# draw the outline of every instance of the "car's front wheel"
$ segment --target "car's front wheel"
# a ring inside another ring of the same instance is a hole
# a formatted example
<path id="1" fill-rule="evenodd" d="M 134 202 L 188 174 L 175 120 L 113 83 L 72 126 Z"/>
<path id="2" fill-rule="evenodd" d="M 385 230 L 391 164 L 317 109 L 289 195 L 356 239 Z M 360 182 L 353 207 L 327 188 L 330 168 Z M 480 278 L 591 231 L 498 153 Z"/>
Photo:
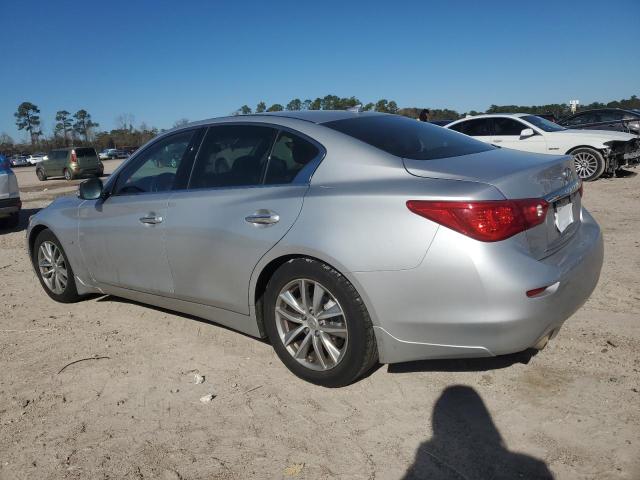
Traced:
<path id="1" fill-rule="evenodd" d="M 263 309 L 266 330 L 273 347 L 281 360 L 294 374 L 307 381 L 329 387 L 337 387 L 350 384 L 364 374 L 377 362 L 378 356 L 372 324 L 364 302 L 353 286 L 344 276 L 328 265 L 313 259 L 300 258 L 288 261 L 277 270 L 268 283 L 264 299 Z"/>
<path id="2" fill-rule="evenodd" d="M 45 172 L 41 169 L 40 168 L 36 170 L 36 172 L 37 178 L 41 181 L 46 181 L 47 179 Z"/>
<path id="3" fill-rule="evenodd" d="M 604 158 L 600 152 L 594 149 L 588 148 L 579 148 L 571 152 L 575 165 L 578 176 L 584 181 L 594 181 L 602 175 L 605 169 L 605 162 Z"/>
<path id="4" fill-rule="evenodd" d="M 73 271 L 66 255 L 59 241 L 50 230 L 43 230 L 36 238 L 32 252 L 32 260 L 38 277 L 42 286 L 48 295 L 57 302 L 66 303 L 70 303 L 78 301 L 81 297 L 78 293 L 76 288 Z"/>

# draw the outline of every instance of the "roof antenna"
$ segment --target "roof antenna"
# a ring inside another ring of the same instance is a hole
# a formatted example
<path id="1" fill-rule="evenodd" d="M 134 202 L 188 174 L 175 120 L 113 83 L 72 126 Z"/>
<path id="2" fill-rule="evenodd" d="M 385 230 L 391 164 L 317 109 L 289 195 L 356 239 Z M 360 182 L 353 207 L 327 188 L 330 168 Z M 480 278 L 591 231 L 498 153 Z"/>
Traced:
<path id="1" fill-rule="evenodd" d="M 355 106 L 347 108 L 347 111 L 359 113 L 363 112 L 363 109 L 362 104 L 356 104 Z"/>

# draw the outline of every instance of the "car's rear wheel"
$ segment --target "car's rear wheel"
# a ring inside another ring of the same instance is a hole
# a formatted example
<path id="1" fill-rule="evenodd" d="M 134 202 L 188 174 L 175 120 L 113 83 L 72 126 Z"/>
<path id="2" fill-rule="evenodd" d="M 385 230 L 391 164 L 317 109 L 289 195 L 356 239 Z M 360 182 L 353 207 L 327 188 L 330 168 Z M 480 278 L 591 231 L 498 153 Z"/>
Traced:
<path id="1" fill-rule="evenodd" d="M 604 158 L 600 152 L 594 149 L 588 148 L 579 148 L 571 152 L 573 157 L 577 173 L 580 178 L 585 181 L 594 181 L 602 175 L 605 169 L 605 162 Z"/>
<path id="2" fill-rule="evenodd" d="M 64 169 L 64 178 L 69 181 L 72 180 L 73 180 L 74 177 L 72 173 L 69 169 Z"/>
<path id="3" fill-rule="evenodd" d="M 350 384 L 370 369 L 378 359 L 373 327 L 364 303 L 352 284 L 342 275 L 330 266 L 315 259 L 292 259 L 283 265 L 274 273 L 267 286 L 264 301 L 265 328 L 272 344 L 280 359 L 294 374 L 307 381 L 329 387 L 337 387 Z"/>
<path id="4" fill-rule="evenodd" d="M 76 288 L 73 271 L 66 255 L 60 243 L 53 233 L 49 230 L 43 230 L 36 238 L 32 252 L 32 260 L 38 277 L 42 286 L 48 295 L 57 302 L 66 303 L 70 303 L 78 301 L 81 297 L 78 293 Z"/>
<path id="5" fill-rule="evenodd" d="M 46 181 L 47 179 L 45 172 L 41 169 L 40 168 L 36 170 L 36 172 L 37 178 L 41 181 Z"/>

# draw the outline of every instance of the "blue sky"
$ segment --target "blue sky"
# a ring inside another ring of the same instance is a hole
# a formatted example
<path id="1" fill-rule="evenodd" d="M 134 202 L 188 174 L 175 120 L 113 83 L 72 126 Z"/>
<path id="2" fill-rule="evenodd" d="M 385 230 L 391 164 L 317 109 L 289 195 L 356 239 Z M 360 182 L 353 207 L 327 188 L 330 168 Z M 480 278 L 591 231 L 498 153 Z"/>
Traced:
<path id="1" fill-rule="evenodd" d="M 326 95 L 356 96 L 365 102 L 386 98 L 404 106 L 450 107 L 459 111 L 482 110 L 493 104 L 534 104 L 564 102 L 577 97 L 585 104 L 595 100 L 608 101 L 640 93 L 640 52 L 637 37 L 640 14 L 640 0 L 576 1 L 372 1 L 168 1 L 54 1 L 0 0 L 2 72 L 0 76 L 0 129 L 18 140 L 26 137 L 16 130 L 13 114 L 21 101 L 31 101 L 40 107 L 45 133 L 51 133 L 56 110 L 87 109 L 102 128 L 113 129 L 118 114 L 133 113 L 137 122 L 165 129 L 182 117 L 194 120 L 228 114 L 246 103 L 253 107 L 260 101 L 285 104 L 292 98 L 313 98 Z"/>

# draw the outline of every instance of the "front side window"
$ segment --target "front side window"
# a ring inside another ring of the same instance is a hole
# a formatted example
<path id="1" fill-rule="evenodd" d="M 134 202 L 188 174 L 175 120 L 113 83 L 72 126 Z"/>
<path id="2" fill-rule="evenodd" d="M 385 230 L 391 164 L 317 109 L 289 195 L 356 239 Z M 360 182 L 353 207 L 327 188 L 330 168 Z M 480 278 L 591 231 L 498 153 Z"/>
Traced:
<path id="1" fill-rule="evenodd" d="M 613 122 L 620 121 L 623 119 L 624 113 L 620 111 L 611 110 L 609 111 L 600 112 L 599 117 L 599 122 Z"/>
<path id="2" fill-rule="evenodd" d="M 494 118 L 494 135 L 513 136 L 520 136 L 522 130 L 528 128 L 527 126 L 516 120 L 508 118 Z"/>
<path id="3" fill-rule="evenodd" d="M 209 128 L 203 141 L 195 163 L 190 182 L 190 188 L 204 188 L 249 186 L 261 184 L 267 162 L 277 131 L 271 127 L 248 125 L 220 125 Z"/>
<path id="4" fill-rule="evenodd" d="M 319 150 L 311 143 L 297 136 L 285 131 L 280 133 L 274 146 L 269 160 L 265 178 L 265 184 L 282 184 L 291 183 L 302 168 L 319 155 Z"/>
<path id="5" fill-rule="evenodd" d="M 429 160 L 477 153 L 494 149 L 489 145 L 461 135 L 453 131 L 424 122 L 420 122 L 410 118 L 394 115 L 371 115 L 328 122 L 323 125 L 355 138 L 381 150 L 399 157 L 418 160 Z"/>
<path id="6" fill-rule="evenodd" d="M 130 169 L 125 169 L 116 181 L 115 194 L 132 194 L 169 191 L 173 188 L 178 168 L 188 152 L 188 148 L 194 135 L 195 130 L 189 130 L 164 138 L 153 144 L 138 156 Z"/>

